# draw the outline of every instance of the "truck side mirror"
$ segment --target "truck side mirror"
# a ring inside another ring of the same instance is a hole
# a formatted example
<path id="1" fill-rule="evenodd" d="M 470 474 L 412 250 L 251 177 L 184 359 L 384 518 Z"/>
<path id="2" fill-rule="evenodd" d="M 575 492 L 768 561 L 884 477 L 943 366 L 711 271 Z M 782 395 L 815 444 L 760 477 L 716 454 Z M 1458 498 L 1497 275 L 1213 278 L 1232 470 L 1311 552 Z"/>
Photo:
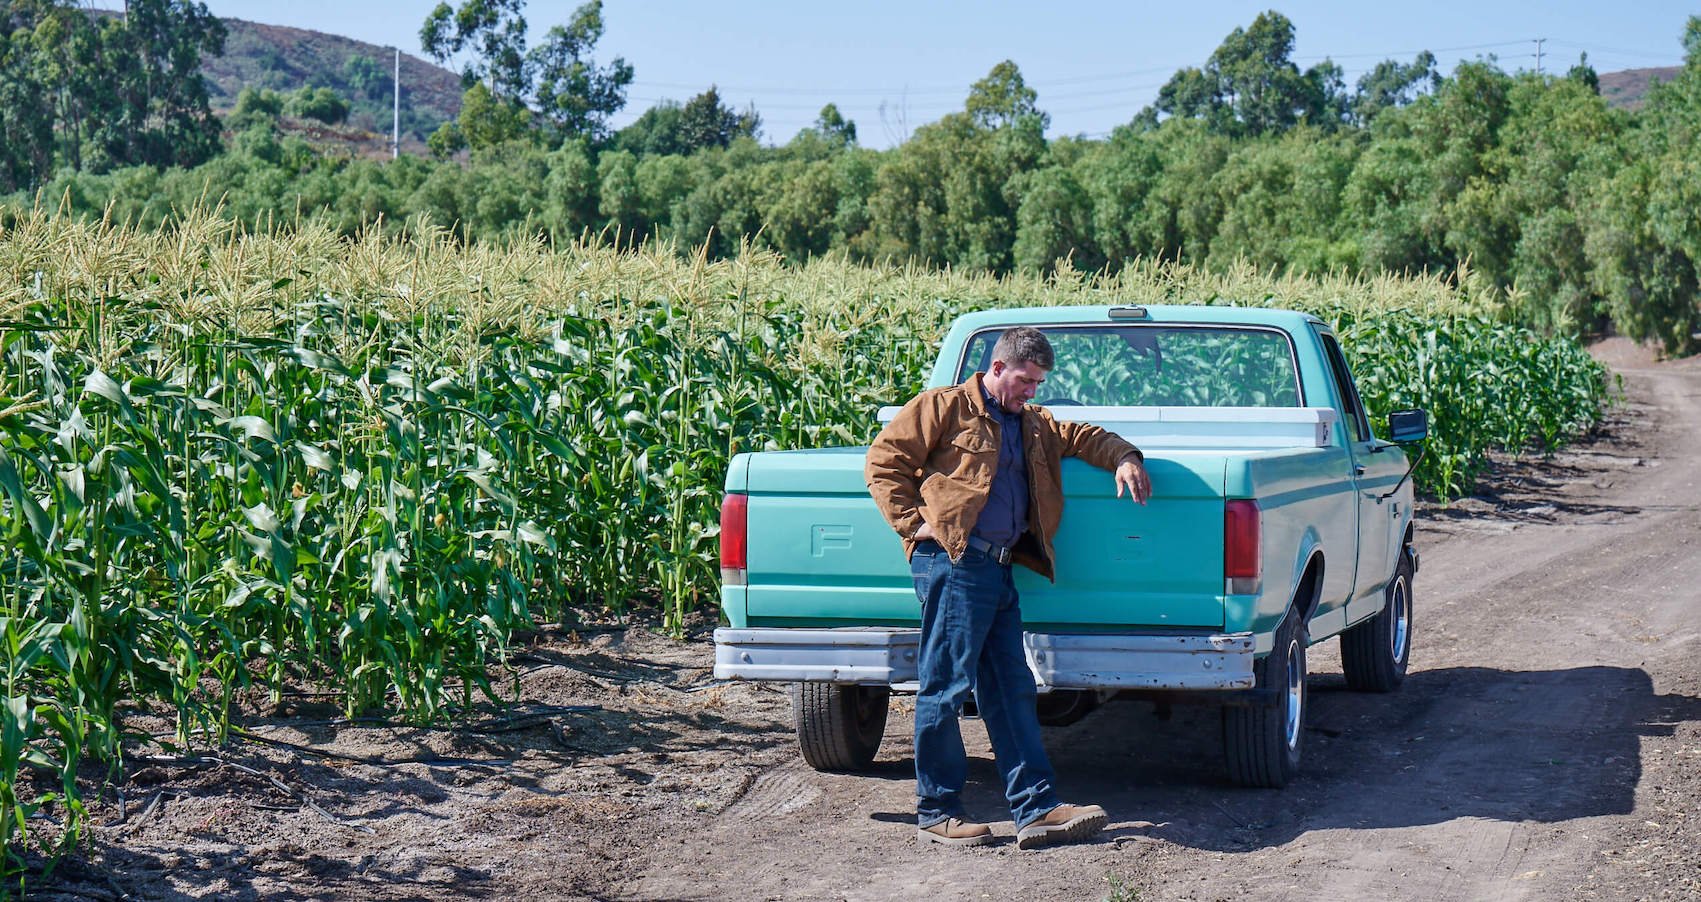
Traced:
<path id="1" fill-rule="evenodd" d="M 1422 409 L 1409 409 L 1394 412 L 1389 415 L 1389 426 L 1391 440 L 1396 443 L 1408 443 L 1424 440 L 1428 434 L 1428 422 L 1427 411 Z"/>

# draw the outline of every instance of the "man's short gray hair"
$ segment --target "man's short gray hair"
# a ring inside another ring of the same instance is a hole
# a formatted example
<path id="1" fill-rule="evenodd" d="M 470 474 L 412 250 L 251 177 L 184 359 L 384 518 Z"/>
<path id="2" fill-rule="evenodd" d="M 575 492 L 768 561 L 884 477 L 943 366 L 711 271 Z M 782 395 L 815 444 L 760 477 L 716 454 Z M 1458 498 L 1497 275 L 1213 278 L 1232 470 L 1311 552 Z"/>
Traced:
<path id="1" fill-rule="evenodd" d="M 1005 331 L 995 343 L 992 354 L 992 361 L 1003 361 L 1009 366 L 1032 363 L 1048 371 L 1053 368 L 1055 361 L 1053 349 L 1045 334 L 1037 328 L 1022 325 Z"/>

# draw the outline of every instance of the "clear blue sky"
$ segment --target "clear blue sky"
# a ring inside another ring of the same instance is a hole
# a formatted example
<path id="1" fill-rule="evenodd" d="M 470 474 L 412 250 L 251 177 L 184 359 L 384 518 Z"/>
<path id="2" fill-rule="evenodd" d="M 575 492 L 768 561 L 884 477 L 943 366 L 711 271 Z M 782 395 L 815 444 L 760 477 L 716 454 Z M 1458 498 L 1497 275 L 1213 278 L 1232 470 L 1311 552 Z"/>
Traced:
<path id="1" fill-rule="evenodd" d="M 753 101 L 763 118 L 763 140 L 780 144 L 812 121 L 823 104 L 833 102 L 855 123 L 864 146 L 889 147 L 914 128 L 961 107 L 969 85 L 1006 57 L 1015 61 L 1052 120 L 1052 134 L 1103 135 L 1150 103 L 1162 83 L 1179 67 L 1201 64 L 1227 33 L 1273 7 L 1296 23 L 1296 60 L 1302 68 L 1328 56 L 1344 67 L 1349 85 L 1378 61 L 1432 49 L 1446 72 L 1461 60 L 1492 54 L 1508 70 L 1535 68 L 1536 38 L 1546 38 L 1544 69 L 1564 71 L 1585 51 L 1598 71 L 1681 64 L 1681 30 L 1696 4 L 1661 0 L 1582 0 L 1547 3 L 1448 0 L 1399 4 L 1360 0 L 1101 2 L 987 0 L 983 2 L 752 0 L 604 0 L 606 32 L 594 55 L 600 63 L 623 55 L 637 75 L 617 124 L 628 122 L 660 98 L 686 99 L 715 83 L 728 103 L 740 108 Z M 420 54 L 418 31 L 436 0 L 292 0 L 204 0 L 215 15 L 331 32 Z M 525 11 L 533 40 L 569 18 L 577 0 L 530 0 Z"/>

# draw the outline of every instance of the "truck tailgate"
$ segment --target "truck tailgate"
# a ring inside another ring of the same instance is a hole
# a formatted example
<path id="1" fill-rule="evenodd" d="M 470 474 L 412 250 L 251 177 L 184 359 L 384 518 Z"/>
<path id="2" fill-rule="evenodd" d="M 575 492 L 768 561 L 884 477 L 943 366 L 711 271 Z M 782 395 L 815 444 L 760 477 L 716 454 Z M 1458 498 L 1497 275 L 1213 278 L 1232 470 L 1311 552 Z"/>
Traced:
<path id="1" fill-rule="evenodd" d="M 1055 542 L 1059 577 L 1055 585 L 1022 567 L 1015 568 L 1028 629 L 1119 631 L 1152 627 L 1221 628 L 1223 624 L 1222 539 L 1222 494 L 1225 462 L 1221 453 L 1180 451 L 1147 458 L 1156 493 L 1145 507 L 1116 496 L 1111 475 L 1077 460 L 1063 462 L 1064 518 Z M 749 531 L 747 609 L 750 626 L 915 625 L 920 614 L 901 542 L 878 511 L 863 482 L 864 447 L 754 455 L 743 488 L 749 494 Z"/>

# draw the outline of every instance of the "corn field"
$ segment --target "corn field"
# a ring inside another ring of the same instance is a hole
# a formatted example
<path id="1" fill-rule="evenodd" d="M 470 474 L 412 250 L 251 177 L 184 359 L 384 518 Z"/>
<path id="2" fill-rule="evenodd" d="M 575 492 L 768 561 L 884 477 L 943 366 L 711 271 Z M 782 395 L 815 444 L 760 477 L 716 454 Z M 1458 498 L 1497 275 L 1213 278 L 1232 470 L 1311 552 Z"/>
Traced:
<path id="1" fill-rule="evenodd" d="M 338 692 L 349 713 L 380 707 L 426 721 L 491 697 L 512 634 L 547 618 L 570 622 L 575 610 L 658 603 L 670 630 L 715 596 L 717 511 L 726 462 L 738 450 L 862 443 L 871 436 L 877 407 L 902 401 L 919 387 L 937 341 L 957 314 L 994 305 L 1235 301 L 1310 309 L 1338 324 L 1372 411 L 1428 406 L 1434 429 L 1419 488 L 1445 496 L 1467 491 L 1489 448 L 1550 449 L 1594 422 L 1606 397 L 1602 371 L 1572 342 L 1541 337 L 1507 321 L 1499 297 L 1472 278 L 1315 278 L 1142 262 L 1109 277 L 1062 269 L 1046 280 L 852 265 L 832 258 L 792 267 L 764 253 L 711 263 L 656 249 L 627 253 L 593 245 L 462 245 L 425 223 L 345 239 L 312 224 L 249 233 L 212 214 L 193 213 L 157 232 L 33 211 L 0 213 L 0 656 L 6 681 L 0 749 L 0 826 L 12 864 L 25 844 L 75 844 L 84 825 L 82 793 L 123 766 L 125 710 L 175 712 L 179 740 L 224 736 L 235 692 L 308 683 Z M 56 830 L 36 829 L 49 802 L 60 816 Z"/>

